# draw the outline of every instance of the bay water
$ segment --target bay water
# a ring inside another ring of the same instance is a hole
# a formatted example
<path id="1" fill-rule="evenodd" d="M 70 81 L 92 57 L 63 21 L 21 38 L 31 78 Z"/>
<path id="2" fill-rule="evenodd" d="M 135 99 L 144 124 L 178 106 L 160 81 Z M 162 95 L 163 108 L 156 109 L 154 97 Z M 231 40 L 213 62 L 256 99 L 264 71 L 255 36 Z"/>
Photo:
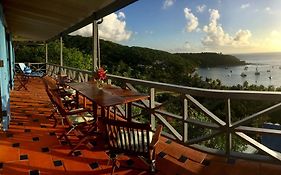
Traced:
<path id="1" fill-rule="evenodd" d="M 254 53 L 252 54 L 232 54 L 241 60 L 246 62 L 248 64 L 241 66 L 222 67 L 202 68 L 198 68 L 196 71 L 202 78 L 204 81 L 207 76 L 207 78 L 218 79 L 222 81 L 222 85 L 231 86 L 240 84 L 243 85 L 246 80 L 251 86 L 251 84 L 268 86 L 272 85 L 275 87 L 281 87 L 281 53 Z"/>

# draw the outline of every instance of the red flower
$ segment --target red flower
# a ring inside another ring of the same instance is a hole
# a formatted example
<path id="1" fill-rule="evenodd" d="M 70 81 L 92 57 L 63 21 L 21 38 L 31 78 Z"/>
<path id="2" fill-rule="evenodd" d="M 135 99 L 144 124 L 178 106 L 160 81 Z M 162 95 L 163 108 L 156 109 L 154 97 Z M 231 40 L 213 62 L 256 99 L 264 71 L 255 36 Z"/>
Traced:
<path id="1" fill-rule="evenodd" d="M 97 71 L 96 79 L 97 78 L 99 80 L 105 80 L 107 78 L 106 74 L 107 70 L 106 72 L 101 66 Z"/>

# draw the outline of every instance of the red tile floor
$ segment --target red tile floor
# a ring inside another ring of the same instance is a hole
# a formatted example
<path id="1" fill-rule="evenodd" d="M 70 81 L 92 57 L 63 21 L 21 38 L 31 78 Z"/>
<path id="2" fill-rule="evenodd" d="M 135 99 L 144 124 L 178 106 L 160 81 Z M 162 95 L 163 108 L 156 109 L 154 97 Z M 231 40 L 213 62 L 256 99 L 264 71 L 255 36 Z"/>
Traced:
<path id="1" fill-rule="evenodd" d="M 53 122 L 45 117 L 51 114 L 52 107 L 46 94 L 44 88 L 42 81 L 38 78 L 33 78 L 27 86 L 28 90 L 11 91 L 11 106 L 12 118 L 10 127 L 7 132 L 0 131 L 0 174 L 7 175 L 23 175 L 27 174 L 35 175 L 39 174 L 44 175 L 70 175 L 81 174 L 85 175 L 90 174 L 110 174 L 112 165 L 108 164 L 108 157 L 106 153 L 106 147 L 103 138 L 98 137 L 92 150 L 85 146 L 81 146 L 76 156 L 71 156 L 67 155 L 70 150 L 70 146 L 66 145 L 57 138 L 64 130 L 64 126 L 59 126 L 55 128 L 52 127 Z M 157 174 L 170 175 L 202 174 L 215 175 L 240 175 L 245 174 L 249 175 L 254 174 L 264 175 L 268 174 L 273 175 L 281 174 L 281 166 L 277 165 L 241 160 L 237 160 L 228 164 L 225 158 L 205 154 L 183 146 L 162 137 L 157 150 L 157 158 L 156 165 L 158 170 Z M 124 156 L 121 159 L 122 168 L 118 169 L 115 174 L 149 174 L 142 169 L 148 169 L 147 165 L 137 158 L 131 158 Z M 129 167 L 131 162 L 133 162 L 132 168 Z"/>

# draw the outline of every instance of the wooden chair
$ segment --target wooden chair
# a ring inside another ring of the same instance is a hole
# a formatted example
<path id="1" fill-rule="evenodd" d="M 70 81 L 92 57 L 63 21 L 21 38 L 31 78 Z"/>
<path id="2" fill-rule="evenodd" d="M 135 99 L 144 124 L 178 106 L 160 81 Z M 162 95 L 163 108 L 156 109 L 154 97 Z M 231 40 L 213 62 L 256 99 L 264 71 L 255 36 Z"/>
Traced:
<path id="1" fill-rule="evenodd" d="M 80 145 L 87 141 L 91 140 L 95 134 L 95 133 L 97 126 L 97 118 L 93 116 L 93 112 L 89 109 L 82 108 L 74 109 L 69 110 L 65 108 L 57 91 L 51 91 L 49 93 L 52 100 L 51 100 L 55 107 L 57 111 L 57 112 L 66 123 L 69 127 L 65 129 L 67 130 L 58 138 L 60 139 L 64 138 L 71 147 L 72 145 L 70 139 L 68 138 L 71 133 L 75 133 L 73 134 L 80 139 L 79 143 L 75 145 L 69 153 L 70 156 Z"/>
<path id="2" fill-rule="evenodd" d="M 57 115 L 55 114 L 59 114 L 57 107 L 56 107 L 52 92 L 58 91 L 58 90 L 55 84 L 55 80 L 48 76 L 44 76 L 46 77 L 43 77 L 43 81 L 45 88 L 47 94 L 51 102 L 52 107 L 53 105 L 52 113 L 46 118 L 52 119 L 54 120 L 54 124 L 53 126 L 54 128 L 58 125 L 59 121 L 64 127 L 64 120 L 65 120 L 61 115 Z M 67 100 L 65 106 L 68 106 L 68 102 Z M 62 99 L 63 98 L 64 99 L 62 95 L 60 95 Z M 62 102 L 64 103 L 63 99 Z"/>
<path id="3" fill-rule="evenodd" d="M 63 103 L 65 107 L 69 109 L 73 109 L 73 108 L 77 107 L 76 100 L 74 96 L 77 93 L 73 90 L 66 90 L 62 87 L 58 86 L 56 80 L 49 76 L 45 76 L 44 78 L 43 76 L 43 81 L 45 85 L 45 89 L 46 88 L 50 89 L 50 91 L 57 92 L 59 96 L 60 96 Z"/>
<path id="4" fill-rule="evenodd" d="M 110 119 L 105 119 L 106 128 L 109 147 L 110 153 L 110 160 L 112 160 L 112 170 L 111 174 L 114 174 L 115 168 L 121 166 L 117 159 L 118 157 L 117 155 L 121 153 L 131 156 L 141 156 L 145 158 L 151 167 L 149 169 L 151 173 L 155 172 L 155 162 L 156 154 L 155 150 L 163 127 L 160 124 L 157 128 L 155 133 L 151 132 L 151 128 L 149 124 L 134 123 L 134 122 L 119 121 Z"/>
<path id="5" fill-rule="evenodd" d="M 52 114 L 48 117 L 54 119 L 55 123 L 54 123 L 53 127 L 56 127 L 59 121 L 64 125 L 64 121 L 69 127 L 65 130 L 67 131 L 58 138 L 61 139 L 64 137 L 67 142 L 71 145 L 71 143 L 69 139 L 68 140 L 68 135 L 73 132 L 74 132 L 77 137 L 81 139 L 79 143 L 75 146 L 69 154 L 71 154 L 83 143 L 91 137 L 88 136 L 94 132 L 91 131 L 96 129 L 97 121 L 95 117 L 93 117 L 92 112 L 90 109 L 81 108 L 75 109 L 73 108 L 69 109 L 65 104 L 63 101 L 62 94 L 61 96 L 60 91 L 55 84 L 55 80 L 48 76 L 47 76 L 43 78 L 43 81 L 45 86 L 46 92 L 53 106 Z"/>
<path id="6" fill-rule="evenodd" d="M 16 71 L 15 72 L 16 78 L 20 84 L 19 85 L 17 89 L 18 90 L 22 89 L 23 87 L 25 90 L 29 90 L 27 89 L 27 85 L 28 83 L 30 78 L 33 77 L 37 77 L 41 78 L 45 76 L 45 74 L 41 71 L 32 71 L 30 68 L 29 71 L 25 71 L 25 67 L 26 68 L 28 67 L 23 63 L 18 63 L 15 67 Z"/>

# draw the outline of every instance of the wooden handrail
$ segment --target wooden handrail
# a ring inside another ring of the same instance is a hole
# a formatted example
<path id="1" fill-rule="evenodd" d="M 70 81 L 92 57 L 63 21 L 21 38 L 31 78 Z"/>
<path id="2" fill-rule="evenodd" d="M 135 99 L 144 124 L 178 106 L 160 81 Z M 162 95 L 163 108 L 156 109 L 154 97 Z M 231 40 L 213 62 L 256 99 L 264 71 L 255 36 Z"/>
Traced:
<path id="1" fill-rule="evenodd" d="M 252 138 L 244 133 L 259 134 L 268 134 L 276 136 L 280 136 L 280 130 L 259 128 L 255 127 L 248 127 L 244 125 L 255 119 L 263 117 L 265 114 L 281 108 L 281 92 L 265 91 L 226 90 L 205 89 L 157 82 L 124 77 L 108 74 L 108 82 L 116 81 L 116 82 L 121 83 L 129 89 L 137 91 L 136 90 L 133 85 L 140 85 L 149 89 L 151 95 L 150 100 L 143 100 L 138 103 L 133 103 L 134 107 L 142 109 L 150 117 L 149 121 L 154 129 L 156 124 L 155 120 L 162 123 L 165 129 L 168 129 L 170 138 L 184 145 L 190 146 L 198 148 L 198 144 L 200 141 L 215 137 L 220 134 L 226 134 L 225 143 L 226 147 L 223 154 L 224 156 L 228 157 L 235 155 L 231 149 L 232 135 L 236 135 L 250 144 L 255 145 L 256 149 L 267 154 L 267 155 L 274 159 L 267 159 L 265 160 L 281 161 L 281 156 L 275 156 L 273 151 L 264 145 L 258 143 Z M 231 118 L 231 100 L 245 100 L 268 101 L 276 102 L 275 104 L 240 120 L 232 123 Z M 166 111 L 160 107 L 156 107 L 163 105 L 153 100 L 156 93 L 153 92 L 157 89 L 158 90 L 171 92 L 175 94 L 180 94 L 183 106 L 183 114 L 173 114 Z M 91 71 L 84 70 L 52 64 L 46 64 L 46 73 L 49 75 L 56 75 L 60 71 L 62 71 L 68 75 L 68 77 L 80 82 L 88 81 L 93 74 Z M 213 100 L 221 100 L 225 101 L 227 108 L 225 115 L 225 120 L 223 120 L 210 111 L 193 97 L 202 97 L 209 98 Z M 208 129 L 214 131 L 208 135 L 188 140 L 188 128 L 190 124 Z M 196 111 L 204 114 L 209 121 L 204 121 L 196 120 L 193 116 L 189 116 L 190 105 L 196 106 Z M 175 128 L 167 121 L 167 117 L 178 121 L 182 127 L 180 132 L 179 128 Z M 118 114 L 126 118 L 126 112 L 120 105 L 117 110 L 121 111 Z M 245 154 L 244 159 L 250 159 L 257 160 L 255 155 L 250 156 Z M 211 150 L 202 147 L 201 151 Z M 221 154 L 222 150 L 213 151 Z M 239 157 L 244 154 L 239 153 Z"/>

